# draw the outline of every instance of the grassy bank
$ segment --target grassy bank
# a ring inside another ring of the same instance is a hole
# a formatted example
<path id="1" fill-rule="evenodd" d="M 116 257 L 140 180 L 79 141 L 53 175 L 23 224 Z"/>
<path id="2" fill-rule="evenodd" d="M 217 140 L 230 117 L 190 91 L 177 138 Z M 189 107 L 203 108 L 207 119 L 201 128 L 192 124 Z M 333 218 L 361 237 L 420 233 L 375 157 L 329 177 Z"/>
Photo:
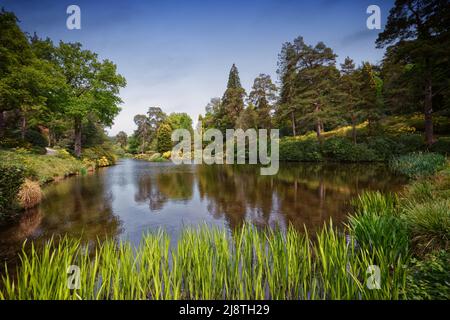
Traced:
<path id="1" fill-rule="evenodd" d="M 24 167 L 26 177 L 37 181 L 42 184 L 56 180 L 58 180 L 70 175 L 77 174 L 84 166 L 82 162 L 69 155 L 59 156 L 57 155 L 53 156 L 36 154 L 25 151 L 12 151 L 0 150 L 0 162 L 4 165 L 18 165 Z"/>
<path id="2" fill-rule="evenodd" d="M 92 171 L 99 167 L 108 166 L 114 164 L 116 160 L 116 155 L 109 149 L 102 147 L 92 147 L 84 150 L 82 160 L 77 159 L 64 149 L 52 150 L 52 154 L 46 155 L 36 153 L 31 149 L 20 148 L 8 149 L 0 149 L 0 222 L 13 218 L 20 214 L 21 210 L 31 208 L 39 204 L 42 198 L 41 186 L 47 183 L 60 180 L 72 175 L 80 174 L 84 174 L 88 171 Z"/>

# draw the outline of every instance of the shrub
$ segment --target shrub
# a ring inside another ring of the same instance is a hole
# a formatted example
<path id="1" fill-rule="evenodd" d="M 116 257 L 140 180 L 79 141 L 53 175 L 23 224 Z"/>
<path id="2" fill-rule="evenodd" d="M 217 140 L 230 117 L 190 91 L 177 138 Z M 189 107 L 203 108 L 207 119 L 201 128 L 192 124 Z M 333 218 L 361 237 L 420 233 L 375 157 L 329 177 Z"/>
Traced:
<path id="1" fill-rule="evenodd" d="M 43 148 L 47 147 L 49 143 L 48 139 L 38 131 L 36 130 L 34 130 L 30 129 L 32 130 L 27 130 L 27 131 L 25 135 L 25 140 L 35 146 L 37 146 Z"/>
<path id="2" fill-rule="evenodd" d="M 398 152 L 400 154 L 410 153 L 419 151 L 423 151 L 425 148 L 424 141 L 424 137 L 420 134 L 402 134 L 400 135 L 390 137 L 393 139 L 397 142 Z"/>
<path id="3" fill-rule="evenodd" d="M 440 137 L 431 147 L 431 151 L 445 155 L 449 156 L 450 154 L 450 137 Z"/>
<path id="4" fill-rule="evenodd" d="M 24 180 L 25 172 L 24 168 L 20 166 L 14 165 L 7 166 L 5 165 L 0 165 L 0 218 L 7 217 L 17 206 L 17 201 L 16 197 Z"/>
<path id="5" fill-rule="evenodd" d="M 20 205 L 22 208 L 27 209 L 34 207 L 41 202 L 42 196 L 42 192 L 39 183 L 25 178 L 25 182 L 22 185 L 19 192 L 17 197 Z"/>
<path id="6" fill-rule="evenodd" d="M 351 234 L 362 248 L 370 250 L 377 249 L 381 249 L 386 250 L 386 254 L 396 260 L 400 255 L 404 257 L 408 254 L 409 239 L 407 229 L 405 223 L 396 213 L 395 202 L 395 197 L 388 195 L 384 195 L 378 192 L 369 192 L 360 196 L 356 202 L 356 210 L 355 214 L 350 216 L 348 226 Z"/>
<path id="7" fill-rule="evenodd" d="M 294 139 L 281 139 L 279 147 L 279 156 L 280 160 L 287 161 L 322 161 L 322 156 L 320 152 L 320 145 L 317 139 L 296 140 Z"/>
<path id="8" fill-rule="evenodd" d="M 394 171 L 405 175 L 409 177 L 419 177 L 432 175 L 445 166 L 446 160 L 445 156 L 440 154 L 432 153 L 413 153 L 394 158 L 390 162 L 390 168 Z"/>
<path id="9" fill-rule="evenodd" d="M 402 215 L 403 220 L 405 221 L 409 231 L 410 231 L 413 243 L 420 253 L 431 251 L 437 249 L 448 249 L 450 241 L 450 199 L 443 199 L 439 200 L 430 201 L 420 204 L 413 202 L 406 206 Z"/>
<path id="10" fill-rule="evenodd" d="M 442 250 L 429 255 L 424 259 L 419 260 L 415 258 L 411 260 L 410 271 L 407 277 L 407 286 L 406 291 L 408 298 L 416 300 L 420 299 L 445 300 L 450 299 L 450 253 Z"/>
<path id="11" fill-rule="evenodd" d="M 345 161 L 351 162 L 368 161 L 375 161 L 379 160 L 379 158 L 374 151 L 369 148 L 366 144 L 362 143 L 356 144 L 352 143 L 349 139 L 341 137 L 331 137 L 333 138 L 326 139 L 323 145 L 322 151 L 324 156 L 332 160 Z"/>
<path id="12" fill-rule="evenodd" d="M 368 147 L 374 151 L 376 155 L 379 160 L 387 160 L 391 157 L 399 152 L 399 144 L 392 139 L 388 137 L 382 136 L 375 136 L 367 140 Z"/>
<path id="13" fill-rule="evenodd" d="M 105 158 L 108 162 L 108 165 L 111 165 L 115 163 L 117 159 L 116 156 L 113 151 L 108 145 L 104 144 L 105 145 L 97 146 L 93 147 L 84 149 L 82 154 L 83 158 L 88 160 L 95 161 L 98 165 L 100 161 L 104 165 L 105 161 L 101 159 Z"/>

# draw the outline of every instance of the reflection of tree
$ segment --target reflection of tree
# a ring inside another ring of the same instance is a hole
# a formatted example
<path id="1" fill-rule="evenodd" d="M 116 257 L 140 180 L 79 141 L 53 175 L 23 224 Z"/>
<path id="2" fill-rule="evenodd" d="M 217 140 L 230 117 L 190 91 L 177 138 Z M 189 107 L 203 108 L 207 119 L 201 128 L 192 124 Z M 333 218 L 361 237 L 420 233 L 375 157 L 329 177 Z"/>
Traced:
<path id="1" fill-rule="evenodd" d="M 137 180 L 137 191 L 135 195 L 135 202 L 148 202 L 151 210 L 161 210 L 167 202 L 168 200 L 179 201 L 186 201 L 192 198 L 194 181 L 192 172 L 177 172 L 174 166 L 173 170 L 168 172 L 159 172 L 153 175 L 145 174 L 141 175 Z"/>
<path id="2" fill-rule="evenodd" d="M 70 179 L 48 187 L 46 194 L 46 200 L 41 206 L 41 210 L 46 213 L 41 225 L 45 233 L 45 237 L 49 237 L 53 235 L 63 235 L 68 234 L 72 236 L 81 237 L 86 240 L 97 241 L 97 238 L 101 240 L 107 237 L 115 239 L 120 232 L 120 222 L 116 215 L 114 215 L 112 208 L 112 193 L 105 181 L 105 175 L 99 174 L 84 178 L 82 177 Z"/>
<path id="3" fill-rule="evenodd" d="M 232 228 L 241 223 L 246 218 L 259 225 L 266 225 L 275 222 L 282 225 L 289 221 L 300 230 L 305 226 L 312 230 L 321 226 L 332 217 L 336 224 L 344 220 L 350 208 L 349 200 L 365 189 L 372 189 L 386 191 L 392 189 L 392 185 L 398 185 L 398 178 L 392 176 L 383 165 L 307 164 L 289 164 L 283 163 L 276 177 L 260 176 L 258 166 L 197 166 L 199 192 L 202 198 L 206 198 L 208 202 L 208 210 L 215 217 L 224 217 Z"/>
<path id="4" fill-rule="evenodd" d="M 256 174 L 255 167 L 242 166 L 198 166 L 197 172 L 199 181 L 199 190 L 201 197 L 208 199 L 208 211 L 215 217 L 224 217 L 232 228 L 240 224 L 246 217 L 248 212 L 254 221 L 266 224 L 268 221 L 272 207 L 271 179 L 266 177 L 262 177 Z"/>
<path id="5" fill-rule="evenodd" d="M 160 191 L 158 187 L 153 185 L 152 181 L 152 177 L 148 174 L 142 174 L 137 180 L 137 191 L 135 195 L 135 201 L 139 203 L 144 202 L 148 202 L 150 210 L 155 211 L 161 210 L 167 201 L 167 197 L 162 193 Z"/>

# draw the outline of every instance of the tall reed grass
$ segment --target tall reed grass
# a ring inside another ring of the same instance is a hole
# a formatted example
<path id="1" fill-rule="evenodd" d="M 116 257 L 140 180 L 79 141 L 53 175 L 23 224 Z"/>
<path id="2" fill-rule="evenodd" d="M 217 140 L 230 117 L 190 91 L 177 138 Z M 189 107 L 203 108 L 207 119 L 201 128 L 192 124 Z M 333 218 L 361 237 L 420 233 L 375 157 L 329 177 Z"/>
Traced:
<path id="1" fill-rule="evenodd" d="M 259 230 L 248 223 L 231 233 L 221 228 L 208 226 L 187 227 L 176 244 L 170 244 L 170 237 L 162 230 L 144 236 L 140 245 L 133 249 L 129 243 L 110 240 L 91 246 L 67 237 L 49 242 L 39 250 L 31 243 L 31 248 L 24 248 L 17 274 L 4 276 L 0 285 L 0 299 L 7 299 L 399 299 L 404 298 L 407 256 L 393 255 L 384 247 L 360 247 L 355 244 L 355 240 L 336 230 L 330 222 L 313 238 L 306 232 L 300 233 L 290 226 L 286 231 L 269 229 Z M 378 265 L 381 272 L 380 290 L 371 290 L 366 286 L 368 266 Z M 67 268 L 76 264 L 80 269 L 80 288 L 69 290 Z"/>

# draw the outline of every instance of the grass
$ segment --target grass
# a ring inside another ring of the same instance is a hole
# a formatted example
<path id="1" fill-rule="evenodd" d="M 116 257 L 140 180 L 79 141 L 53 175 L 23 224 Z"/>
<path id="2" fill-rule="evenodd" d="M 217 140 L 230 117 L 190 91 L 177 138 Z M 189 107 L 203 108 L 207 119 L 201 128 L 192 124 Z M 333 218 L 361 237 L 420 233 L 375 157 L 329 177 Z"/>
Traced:
<path id="1" fill-rule="evenodd" d="M 446 161 L 446 157 L 440 154 L 432 153 L 410 153 L 412 154 L 403 155 L 395 158 L 390 161 L 390 166 L 392 170 L 399 173 L 407 176 L 411 178 L 418 178 L 426 176 L 430 176 L 434 174 L 440 170 L 445 167 Z"/>
<path id="2" fill-rule="evenodd" d="M 66 176 L 78 173 L 83 166 L 81 162 L 72 157 L 63 158 L 55 156 L 41 155 L 31 153 L 24 151 L 12 151 L 0 150 L 0 162 L 4 164 L 11 164 L 15 165 L 20 164 L 25 166 L 27 175 L 28 177 L 38 181 L 41 185 L 42 184 L 55 180 L 63 178 Z"/>
<path id="3" fill-rule="evenodd" d="M 204 226 L 196 228 L 186 228 L 175 245 L 171 246 L 169 236 L 163 231 L 148 234 L 144 236 L 140 245 L 134 251 L 129 243 L 108 240 L 92 248 L 75 239 L 63 238 L 58 242 L 52 240 L 39 250 L 32 245 L 21 254 L 21 263 L 15 277 L 4 276 L 0 298 L 5 299 L 399 299 L 404 297 L 404 288 L 406 284 L 405 256 L 391 260 L 392 255 L 382 248 L 359 248 L 343 234 L 335 230 L 331 224 L 324 227 L 314 240 L 306 233 L 300 233 L 290 227 L 285 233 L 281 230 L 258 230 L 253 226 L 246 224 L 232 234 L 216 227 Z M 381 270 L 381 290 L 371 290 L 366 287 L 367 267 L 378 263 Z M 68 277 L 66 270 L 71 264 L 80 267 L 80 289 L 69 290 L 67 285 Z"/>
<path id="4" fill-rule="evenodd" d="M 40 203 L 42 198 L 42 191 L 38 182 L 33 181 L 26 178 L 21 187 L 17 196 L 20 206 L 25 209 L 28 209 L 33 207 Z"/>

